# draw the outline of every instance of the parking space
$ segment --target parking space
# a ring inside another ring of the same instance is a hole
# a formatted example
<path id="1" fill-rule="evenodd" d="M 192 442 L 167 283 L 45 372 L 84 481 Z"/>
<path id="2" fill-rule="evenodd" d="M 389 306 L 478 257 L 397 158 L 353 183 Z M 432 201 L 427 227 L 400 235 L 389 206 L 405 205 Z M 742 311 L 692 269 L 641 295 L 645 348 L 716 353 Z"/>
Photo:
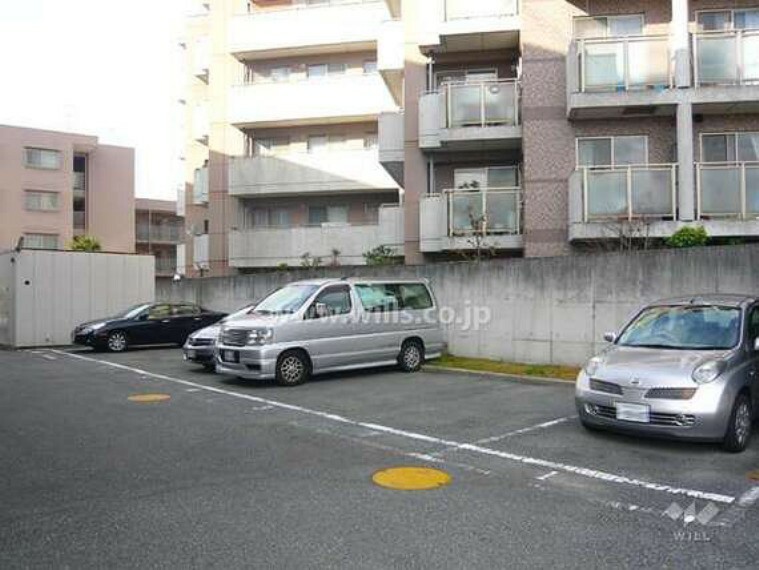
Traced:
<path id="1" fill-rule="evenodd" d="M 715 446 L 656 441 L 585 431 L 576 419 L 571 384 L 532 383 L 437 372 L 405 374 L 388 369 L 320 377 L 296 389 L 220 376 L 183 362 L 177 349 L 155 349 L 103 355 L 85 350 L 1 353 L 4 432 L 13 439 L 15 424 L 33 414 L 39 458 L 88 449 L 87 459 L 60 458 L 57 468 L 73 470 L 72 494 L 85 501 L 92 473 L 114 473 L 109 483 L 124 507 L 136 481 L 162 497 L 162 508 L 197 519 L 207 549 L 208 536 L 220 537 L 210 521 L 229 531 L 223 512 L 238 524 L 260 525 L 264 516 L 272 555 L 285 553 L 287 538 L 274 532 L 269 524 L 295 524 L 304 543 L 290 553 L 293 563 L 309 560 L 338 565 L 346 552 L 363 556 L 354 567 L 398 566 L 407 561 L 438 561 L 444 566 L 494 566 L 507 552 L 530 554 L 534 565 L 594 564 L 599 548 L 605 563 L 649 565 L 751 565 L 759 555 L 752 533 L 758 521 L 759 484 L 748 479 L 748 473 L 759 468 L 759 436 L 745 453 L 731 456 Z M 52 523 L 45 503 L 57 500 L 43 473 L 27 482 L 8 485 L 13 538 Z M 376 470 L 399 465 L 433 466 L 450 474 L 454 481 L 443 489 L 413 493 L 375 488 L 370 479 Z M 46 493 L 31 513 L 24 505 L 23 494 L 42 487 Z M 165 394 L 169 398 L 150 404 L 127 400 L 133 394 Z M 251 536 L 238 528 L 221 540 L 237 547 Z M 97 485 L 92 498 L 108 511 L 107 488 Z M 146 502 L 137 516 L 157 525 L 156 514 Z M 10 458 L 24 450 L 11 448 L 3 466 L 12 473 L 17 467 Z M 353 539 L 351 548 L 333 538 L 341 533 Z M 34 403 L 21 412 L 12 405 L 20 400 Z M 164 503 L 177 494 L 189 503 Z M 74 442 L 61 439 L 70 428 Z M 61 448 L 40 443 L 52 438 Z"/>

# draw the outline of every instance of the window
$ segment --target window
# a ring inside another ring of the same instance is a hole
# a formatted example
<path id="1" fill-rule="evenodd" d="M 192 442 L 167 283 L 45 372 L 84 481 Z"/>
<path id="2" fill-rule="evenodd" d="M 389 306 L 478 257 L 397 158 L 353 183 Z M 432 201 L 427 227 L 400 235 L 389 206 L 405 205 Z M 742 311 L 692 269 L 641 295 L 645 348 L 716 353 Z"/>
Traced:
<path id="1" fill-rule="evenodd" d="M 699 31 L 723 31 L 735 29 L 759 29 L 759 9 L 753 8 L 751 9 L 721 10 L 711 10 L 698 12 L 697 18 Z"/>
<path id="2" fill-rule="evenodd" d="M 56 170 L 61 168 L 61 152 L 57 150 L 34 148 L 25 148 L 25 164 L 27 167 L 44 169 Z"/>
<path id="3" fill-rule="evenodd" d="M 759 133 L 741 133 L 701 134 L 701 162 L 750 162 L 759 161 Z"/>
<path id="4" fill-rule="evenodd" d="M 436 86 L 439 87 L 449 84 L 472 83 L 479 83 L 485 81 L 492 81 L 498 79 L 497 68 L 487 68 L 485 69 L 457 70 L 438 71 L 435 75 Z"/>
<path id="5" fill-rule="evenodd" d="M 289 81 L 290 73 L 290 66 L 277 66 L 271 68 L 269 73 L 269 77 L 271 81 L 276 82 L 284 82 Z"/>
<path id="6" fill-rule="evenodd" d="M 342 75 L 346 73 L 347 67 L 346 63 L 329 63 L 328 66 L 328 73 L 330 76 L 337 75 Z"/>
<path id="7" fill-rule="evenodd" d="M 325 64 L 309 64 L 307 67 L 307 79 L 320 79 L 326 77 L 328 72 L 328 66 Z"/>
<path id="8" fill-rule="evenodd" d="M 171 305 L 167 304 L 158 304 L 150 307 L 148 314 L 148 320 L 158 320 L 170 317 L 172 313 L 172 309 Z"/>
<path id="9" fill-rule="evenodd" d="M 751 309 L 750 315 L 748 320 L 750 347 L 752 350 L 756 339 L 759 338 L 759 306 L 756 306 Z"/>
<path id="10" fill-rule="evenodd" d="M 326 288 L 318 295 L 306 313 L 306 318 L 320 318 L 330 316 L 341 315 L 350 313 L 352 307 L 350 295 L 350 288 L 346 285 L 339 285 Z M 317 305 L 323 305 L 326 310 L 326 314 L 318 314 Z"/>
<path id="11" fill-rule="evenodd" d="M 26 233 L 24 236 L 24 247 L 30 249 L 58 249 L 59 236 L 56 234 L 32 233 Z"/>
<path id="12" fill-rule="evenodd" d="M 369 312 L 385 312 L 403 309 L 410 310 L 422 310 L 432 308 L 433 304 L 431 296 L 426 286 L 421 283 L 388 283 L 384 284 L 355 284 L 356 291 L 365 310 Z"/>
<path id="13" fill-rule="evenodd" d="M 338 205 L 340 206 L 309 206 L 308 213 L 308 221 L 309 225 L 335 224 L 348 223 L 348 206 Z"/>
<path id="14" fill-rule="evenodd" d="M 274 227 L 290 227 L 292 224 L 292 218 L 290 209 L 282 207 L 273 207 L 271 208 L 256 208 L 252 210 L 252 225 L 259 228 Z"/>
<path id="15" fill-rule="evenodd" d="M 370 133 L 366 133 L 364 137 L 364 148 L 368 150 L 374 150 L 378 148 L 378 133 L 374 132 Z"/>
<path id="16" fill-rule="evenodd" d="M 518 170 L 516 166 L 493 166 L 495 167 L 454 169 L 454 184 L 456 189 L 469 189 L 473 190 L 487 187 L 492 188 L 513 188 L 519 186 L 518 175 Z"/>
<path id="17" fill-rule="evenodd" d="M 341 150 L 345 149 L 346 145 L 346 136 L 343 134 L 337 134 L 335 135 L 329 135 L 328 139 L 329 141 L 329 150 Z"/>
<path id="18" fill-rule="evenodd" d="M 57 211 L 59 208 L 59 194 L 55 192 L 33 191 L 25 191 L 25 206 L 27 210 L 34 211 Z"/>
<path id="19" fill-rule="evenodd" d="M 367 60 L 363 62 L 363 70 L 364 74 L 368 74 L 377 72 L 377 61 L 375 60 Z"/>
<path id="20" fill-rule="evenodd" d="M 647 136 L 620 136 L 612 137 L 579 138 L 577 145 L 577 162 L 579 166 L 587 166 L 591 167 L 602 166 L 637 165 L 645 165 L 648 161 Z"/>
<path id="21" fill-rule="evenodd" d="M 574 37 L 577 39 L 596 38 L 619 37 L 642 35 L 644 27 L 644 18 L 642 14 L 637 14 L 633 15 L 605 16 L 575 18 L 574 23 Z"/>
<path id="22" fill-rule="evenodd" d="M 290 145 L 290 141 L 289 137 L 274 137 L 272 138 L 261 138 L 255 140 L 255 153 L 259 156 L 270 156 L 286 154 L 289 152 Z"/>
<path id="23" fill-rule="evenodd" d="M 197 315 L 201 313 L 200 307 L 190 304 L 178 304 L 173 307 L 172 314 L 175 316 L 186 316 Z"/>
<path id="24" fill-rule="evenodd" d="M 309 153 L 320 153 L 328 151 L 328 144 L 329 140 L 326 135 L 309 135 L 307 142 L 307 149 Z"/>
<path id="25" fill-rule="evenodd" d="M 380 204 L 365 204 L 364 209 L 364 217 L 366 223 L 378 223 L 379 216 L 379 212 Z"/>

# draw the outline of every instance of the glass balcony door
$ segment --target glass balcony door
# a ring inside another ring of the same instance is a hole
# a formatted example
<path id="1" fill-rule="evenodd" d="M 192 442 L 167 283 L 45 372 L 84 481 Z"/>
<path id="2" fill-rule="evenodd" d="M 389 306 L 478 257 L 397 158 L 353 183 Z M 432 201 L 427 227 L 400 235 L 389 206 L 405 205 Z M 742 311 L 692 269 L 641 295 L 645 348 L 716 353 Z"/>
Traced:
<path id="1" fill-rule="evenodd" d="M 518 124 L 518 83 L 514 80 L 497 80 L 474 83 L 450 83 L 444 86 L 447 92 L 447 106 L 448 118 L 447 123 L 450 128 L 473 127 L 480 127 L 502 125 L 514 126 Z"/>

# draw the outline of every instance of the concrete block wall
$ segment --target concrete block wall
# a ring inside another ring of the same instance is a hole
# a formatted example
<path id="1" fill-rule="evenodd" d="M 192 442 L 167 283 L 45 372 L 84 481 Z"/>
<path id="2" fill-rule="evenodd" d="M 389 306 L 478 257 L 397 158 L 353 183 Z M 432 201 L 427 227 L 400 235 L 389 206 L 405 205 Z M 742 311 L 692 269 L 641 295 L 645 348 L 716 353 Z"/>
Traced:
<path id="1" fill-rule="evenodd" d="M 749 245 L 564 257 L 498 260 L 476 263 L 444 263 L 413 266 L 324 268 L 313 270 L 275 271 L 255 274 L 179 281 L 159 280 L 156 289 L 157 300 L 197 302 L 209 308 L 230 311 L 260 297 L 286 282 L 316 277 L 360 276 L 382 278 L 407 278 L 424 277 L 430 280 L 440 306 L 452 309 L 457 319 L 465 319 L 475 307 L 487 307 L 490 319 L 477 330 L 463 326 L 463 320 L 446 326 L 449 351 L 456 355 L 522 362 L 579 365 L 603 346 L 603 332 L 618 329 L 642 304 L 665 297 L 716 292 L 727 293 L 759 293 L 759 244 Z"/>

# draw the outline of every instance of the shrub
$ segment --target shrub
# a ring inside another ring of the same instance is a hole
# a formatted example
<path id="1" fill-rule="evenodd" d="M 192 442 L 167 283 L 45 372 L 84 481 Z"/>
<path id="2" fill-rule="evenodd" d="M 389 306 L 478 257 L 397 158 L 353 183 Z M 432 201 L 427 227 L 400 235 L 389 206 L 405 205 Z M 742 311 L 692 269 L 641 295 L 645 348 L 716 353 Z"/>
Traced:
<path id="1" fill-rule="evenodd" d="M 76 236 L 69 242 L 68 247 L 70 250 L 75 251 L 94 252 L 101 251 L 101 245 L 98 239 L 92 236 L 86 235 L 79 235 L 81 236 Z"/>
<path id="2" fill-rule="evenodd" d="M 680 248 L 697 247 L 707 245 L 709 238 L 708 234 L 705 228 L 701 226 L 685 226 L 676 231 L 671 237 L 666 240 L 667 246 L 675 248 Z"/>
<path id="3" fill-rule="evenodd" d="M 397 263 L 397 257 L 391 248 L 384 245 L 380 245 L 364 253 L 363 256 L 367 265 L 391 265 Z"/>

